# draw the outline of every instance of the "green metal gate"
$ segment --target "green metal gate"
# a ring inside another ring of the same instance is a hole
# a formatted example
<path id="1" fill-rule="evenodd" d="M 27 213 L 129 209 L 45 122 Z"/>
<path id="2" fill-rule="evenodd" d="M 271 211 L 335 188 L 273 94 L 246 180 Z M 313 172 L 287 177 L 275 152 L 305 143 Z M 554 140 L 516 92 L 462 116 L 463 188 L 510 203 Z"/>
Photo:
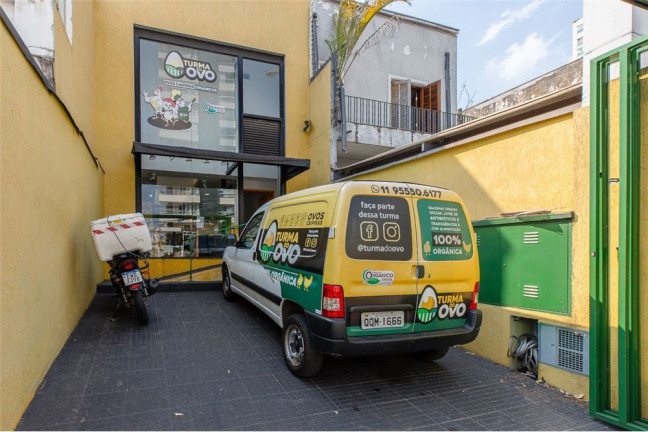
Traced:
<path id="1" fill-rule="evenodd" d="M 591 139 L 590 302 L 590 412 L 592 416 L 631 430 L 648 430 L 648 360 L 642 365 L 640 358 L 648 352 L 648 316 L 645 311 L 648 300 L 648 241 L 640 241 L 648 227 L 648 126 L 648 37 L 644 37 L 594 59 L 591 64 L 591 100 L 590 135 Z"/>

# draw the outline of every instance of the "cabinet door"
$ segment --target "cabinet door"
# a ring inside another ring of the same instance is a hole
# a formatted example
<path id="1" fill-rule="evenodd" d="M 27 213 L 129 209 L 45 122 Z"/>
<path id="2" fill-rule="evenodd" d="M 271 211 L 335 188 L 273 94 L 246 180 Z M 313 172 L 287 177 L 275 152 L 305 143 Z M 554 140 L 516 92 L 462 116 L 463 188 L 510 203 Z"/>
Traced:
<path id="1" fill-rule="evenodd" d="M 543 223 L 514 225 L 502 227 L 502 262 L 503 304 L 562 313 L 569 313 L 569 258 L 570 236 L 569 223 L 545 222 Z"/>
<path id="2" fill-rule="evenodd" d="M 502 305 L 502 283 L 501 279 L 502 275 L 501 268 L 502 264 L 501 259 L 501 238 L 500 227 L 493 226 L 487 227 L 479 227 L 475 229 L 477 240 L 477 244 L 480 266 L 480 288 L 479 301 L 485 303 L 498 305 Z"/>

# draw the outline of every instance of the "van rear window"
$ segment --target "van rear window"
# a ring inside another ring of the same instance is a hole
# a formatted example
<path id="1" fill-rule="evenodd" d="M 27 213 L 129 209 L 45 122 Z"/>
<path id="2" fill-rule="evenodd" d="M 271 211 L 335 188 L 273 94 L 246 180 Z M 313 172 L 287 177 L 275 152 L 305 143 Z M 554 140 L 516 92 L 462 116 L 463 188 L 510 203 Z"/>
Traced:
<path id="1" fill-rule="evenodd" d="M 440 201 L 428 199 L 419 199 L 417 205 L 418 214 L 420 225 L 424 261 L 454 261 L 471 259 L 473 255 L 473 247 L 470 226 L 460 204 L 453 202 Z"/>
<path id="2" fill-rule="evenodd" d="M 351 200 L 347 224 L 345 248 L 347 256 L 354 259 L 395 261 L 410 260 L 412 256 L 412 239 L 410 214 L 408 202 L 404 198 L 366 195 L 355 195 Z"/>

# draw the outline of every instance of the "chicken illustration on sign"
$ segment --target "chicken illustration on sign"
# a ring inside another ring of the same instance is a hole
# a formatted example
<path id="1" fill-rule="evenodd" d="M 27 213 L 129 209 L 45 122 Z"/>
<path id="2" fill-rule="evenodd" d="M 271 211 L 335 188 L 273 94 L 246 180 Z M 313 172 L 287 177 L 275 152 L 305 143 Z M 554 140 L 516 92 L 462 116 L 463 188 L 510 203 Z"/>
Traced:
<path id="1" fill-rule="evenodd" d="M 156 127 L 177 130 L 181 130 L 190 128 L 192 124 L 189 120 L 191 111 L 194 103 L 198 99 L 194 97 L 190 102 L 185 101 L 180 90 L 175 89 L 171 91 L 170 97 L 163 97 L 163 88 L 160 86 L 153 91 L 153 95 L 149 96 L 148 92 L 141 91 L 144 102 L 150 105 L 154 111 L 154 115 L 148 118 L 148 123 Z"/>

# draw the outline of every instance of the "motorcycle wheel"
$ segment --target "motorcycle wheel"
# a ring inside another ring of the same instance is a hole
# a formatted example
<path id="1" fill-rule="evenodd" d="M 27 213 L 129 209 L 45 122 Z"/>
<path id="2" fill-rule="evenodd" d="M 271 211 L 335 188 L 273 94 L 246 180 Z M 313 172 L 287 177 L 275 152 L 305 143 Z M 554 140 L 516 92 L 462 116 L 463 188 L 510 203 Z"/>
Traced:
<path id="1" fill-rule="evenodd" d="M 148 324 L 149 320 L 147 308 L 143 298 L 143 294 L 141 290 L 137 290 L 132 293 L 132 298 L 137 317 L 140 324 L 144 325 Z"/>

